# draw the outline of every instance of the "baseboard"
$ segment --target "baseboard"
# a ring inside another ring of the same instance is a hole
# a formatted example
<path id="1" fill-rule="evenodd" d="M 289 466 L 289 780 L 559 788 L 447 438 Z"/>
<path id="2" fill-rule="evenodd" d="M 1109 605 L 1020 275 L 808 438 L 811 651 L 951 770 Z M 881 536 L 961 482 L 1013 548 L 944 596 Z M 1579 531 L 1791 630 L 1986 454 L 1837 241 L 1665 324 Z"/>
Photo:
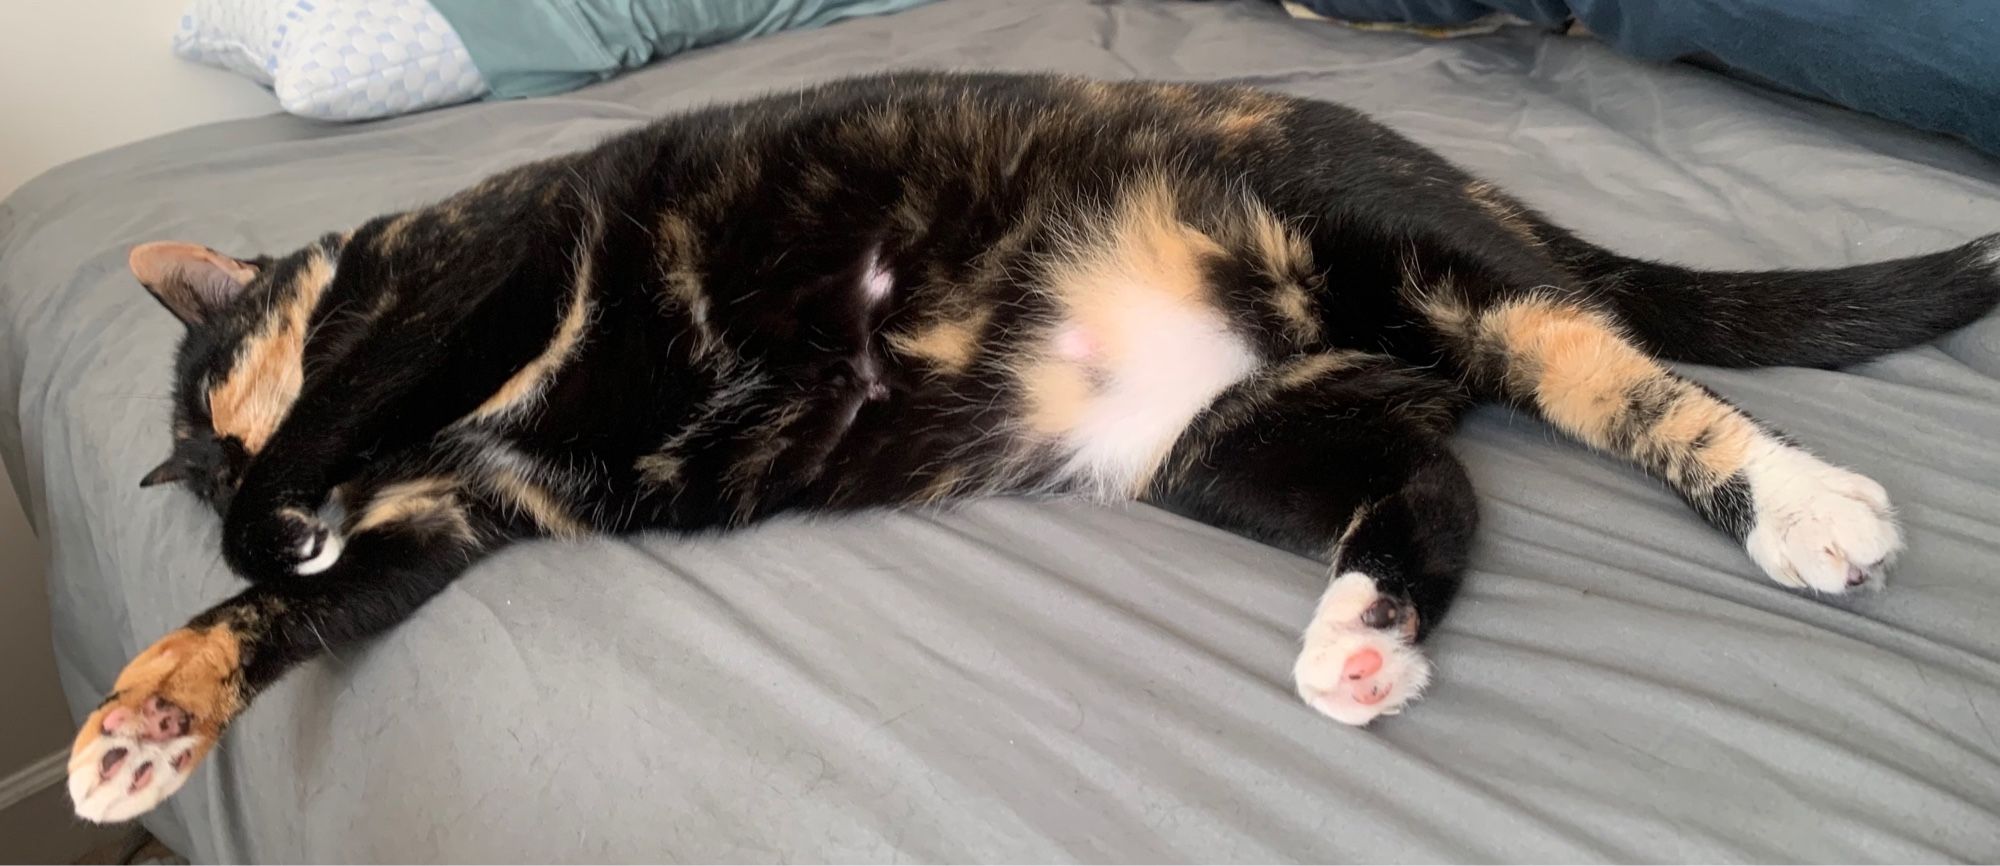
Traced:
<path id="1" fill-rule="evenodd" d="M 54 752 L 0 779 L 0 811 L 7 809 L 48 787 L 58 784 L 65 779 L 69 753 L 67 749 Z"/>

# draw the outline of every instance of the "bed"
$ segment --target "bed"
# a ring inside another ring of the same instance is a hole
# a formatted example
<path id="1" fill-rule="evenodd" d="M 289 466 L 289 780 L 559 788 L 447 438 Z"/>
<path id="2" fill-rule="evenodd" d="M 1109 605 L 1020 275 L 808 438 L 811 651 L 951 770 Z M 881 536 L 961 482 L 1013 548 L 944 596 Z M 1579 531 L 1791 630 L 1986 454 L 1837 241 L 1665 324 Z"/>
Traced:
<path id="1" fill-rule="evenodd" d="M 1478 410 L 1455 441 L 1480 487 L 1485 527 L 1464 601 L 1432 641 L 1438 681 L 1411 711 L 1362 731 L 1329 724 L 1292 696 L 1288 669 L 1325 566 L 1151 510 L 998 499 L 952 511 L 775 523 L 726 538 L 526 544 L 486 561 L 394 633 L 303 668 L 262 697 L 184 790 L 144 821 L 160 838 L 197 861 L 879 861 L 1746 861 L 1992 861 L 2000 847 L 2000 316 L 1928 345 L 1848 370 L 1685 371 L 1892 490 L 1911 542 L 1886 594 L 1829 602 L 1781 590 L 1658 485 L 1505 409 Z M 1957 143 L 1685 68 L 1632 63 L 1591 42 L 1519 30 L 1449 43 L 1298 21 L 1263 3 L 943 0 L 911 11 L 704 51 L 560 97 L 480 104 L 346 127 L 279 116 L 199 127 L 56 168 L 0 204 L 0 452 L 50 553 L 49 584 L 62 682 L 79 719 L 133 653 L 239 585 L 217 560 L 218 522 L 185 494 L 136 487 L 167 446 L 169 356 L 180 329 L 125 273 L 126 248 L 158 237 L 193 240 L 231 251 L 281 250 L 384 210 L 435 198 L 512 163 L 577 148 L 673 109 L 892 66 L 977 67 L 1242 82 L 1356 105 L 1617 249 L 1720 268 L 1834 265 L 1933 250 L 2000 228 L 2000 164 Z"/>

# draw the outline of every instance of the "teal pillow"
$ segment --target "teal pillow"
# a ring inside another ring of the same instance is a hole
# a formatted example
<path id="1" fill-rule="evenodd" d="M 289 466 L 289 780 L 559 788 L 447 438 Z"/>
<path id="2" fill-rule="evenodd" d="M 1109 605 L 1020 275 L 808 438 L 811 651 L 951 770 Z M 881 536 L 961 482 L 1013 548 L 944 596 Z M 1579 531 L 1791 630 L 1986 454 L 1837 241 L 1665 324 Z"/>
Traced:
<path id="1" fill-rule="evenodd" d="M 495 98 L 519 98 L 560 93 L 612 77 L 616 74 L 689 49 L 716 43 L 741 40 L 789 29 L 815 27 L 846 18 L 895 12 L 930 0 L 533 0 L 431 0 L 459 36 Z"/>

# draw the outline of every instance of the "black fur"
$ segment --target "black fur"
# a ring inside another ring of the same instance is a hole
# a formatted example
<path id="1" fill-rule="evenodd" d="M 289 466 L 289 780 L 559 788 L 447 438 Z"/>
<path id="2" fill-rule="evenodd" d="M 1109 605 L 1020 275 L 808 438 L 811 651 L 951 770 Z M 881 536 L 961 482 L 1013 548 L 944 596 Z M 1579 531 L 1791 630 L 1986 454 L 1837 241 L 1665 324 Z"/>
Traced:
<path id="1" fill-rule="evenodd" d="M 1825 271 L 1706 272 L 1624 257 L 1566 236 L 1556 242 L 1565 267 L 1612 305 L 1649 350 L 1666 359 L 1721 366 L 1748 367 L 1780 365 L 1832 368 L 1867 360 L 1932 338 L 1975 321 L 2000 302 L 2000 283 L 1993 274 L 2000 265 L 2000 242 L 1991 236 L 1942 252 Z"/>

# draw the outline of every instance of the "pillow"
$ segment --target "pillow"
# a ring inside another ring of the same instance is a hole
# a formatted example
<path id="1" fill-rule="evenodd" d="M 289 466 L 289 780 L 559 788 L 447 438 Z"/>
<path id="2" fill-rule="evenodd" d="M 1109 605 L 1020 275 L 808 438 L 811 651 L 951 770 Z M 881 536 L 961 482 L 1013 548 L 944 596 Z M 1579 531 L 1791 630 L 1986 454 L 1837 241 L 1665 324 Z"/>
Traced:
<path id="1" fill-rule="evenodd" d="M 498 99 L 546 95 L 575 89 L 692 48 L 752 38 L 781 31 L 817 27 L 848 18 L 892 13 L 930 0 L 534 0 L 530 2 L 496 2 L 492 0 L 436 0 L 438 10 L 455 26 Z"/>
<path id="2" fill-rule="evenodd" d="M 363 120 L 434 108 L 484 97 L 511 98 L 552 94 L 574 89 L 690 48 L 831 23 L 845 18 L 898 11 L 928 0 L 192 0 L 180 23 L 174 46 L 178 56 L 240 73 L 272 88 L 285 112 L 327 120 Z"/>
<path id="3" fill-rule="evenodd" d="M 455 30 L 428 0 L 192 0 L 181 18 L 173 49 L 178 56 L 240 73 L 272 89 L 285 112 L 327 120 L 357 120 L 384 117 L 477 99 L 488 91 L 485 82 Z"/>

